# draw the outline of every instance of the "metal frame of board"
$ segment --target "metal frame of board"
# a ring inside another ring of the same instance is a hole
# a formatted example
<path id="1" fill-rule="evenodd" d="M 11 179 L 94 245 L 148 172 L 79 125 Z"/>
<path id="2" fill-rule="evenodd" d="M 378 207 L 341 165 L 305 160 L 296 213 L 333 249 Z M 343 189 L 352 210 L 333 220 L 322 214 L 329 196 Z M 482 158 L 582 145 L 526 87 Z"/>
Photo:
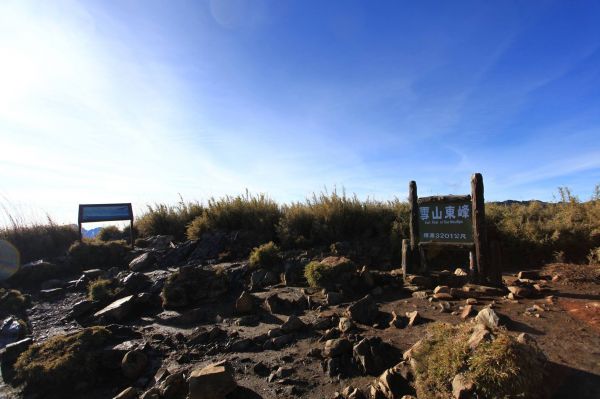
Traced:
<path id="1" fill-rule="evenodd" d="M 134 219 L 133 215 L 132 204 L 130 203 L 106 203 L 104 204 L 79 204 L 78 218 L 79 234 L 79 241 L 83 240 L 82 239 L 82 224 L 92 222 L 120 221 L 129 220 L 130 222 L 130 242 L 132 249 L 134 246 L 134 242 L 133 223 Z M 125 218 L 118 216 L 113 217 L 95 218 L 92 220 L 88 220 L 84 218 L 84 208 L 90 208 L 113 207 L 120 207 L 127 206 L 129 213 L 129 217 Z"/>

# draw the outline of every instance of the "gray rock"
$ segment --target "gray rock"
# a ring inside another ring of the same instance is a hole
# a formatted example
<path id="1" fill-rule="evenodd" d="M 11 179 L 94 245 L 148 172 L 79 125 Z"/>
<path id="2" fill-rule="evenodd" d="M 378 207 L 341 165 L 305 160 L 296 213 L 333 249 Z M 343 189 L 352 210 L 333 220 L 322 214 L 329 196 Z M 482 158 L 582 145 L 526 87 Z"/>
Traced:
<path id="1" fill-rule="evenodd" d="M 331 339 L 326 341 L 323 353 L 323 357 L 338 357 L 344 354 L 348 354 L 352 353 L 352 345 L 348 339 L 343 338 L 341 339 Z"/>
<path id="2" fill-rule="evenodd" d="M 140 255 L 134 259 L 129 263 L 129 269 L 133 271 L 141 271 L 150 267 L 155 263 L 155 257 L 152 252 L 147 252 L 141 255 Z"/>
<path id="3" fill-rule="evenodd" d="M 344 298 L 342 294 L 338 292 L 328 292 L 326 298 L 327 305 L 332 306 L 338 305 L 339 304 L 343 302 Z"/>
<path id="4" fill-rule="evenodd" d="M 188 379 L 189 389 L 189 399 L 223 399 L 237 387 L 233 374 L 233 370 L 227 361 L 223 361 L 209 365 L 200 369 L 196 369 L 192 371 Z"/>
<path id="5" fill-rule="evenodd" d="M 121 321 L 127 318 L 130 314 L 134 305 L 134 301 L 135 299 L 134 295 L 129 295 L 129 296 L 119 299 L 102 309 L 94 314 L 94 317 L 99 318 L 108 318 L 116 320 Z"/>
<path id="6" fill-rule="evenodd" d="M 495 312 L 490 308 L 485 308 L 480 311 L 475 318 L 475 321 L 482 324 L 491 329 L 497 328 L 499 324 L 499 318 Z"/>
<path id="7" fill-rule="evenodd" d="M 285 333 L 289 333 L 301 330 L 305 328 L 306 328 L 306 324 L 299 318 L 293 315 L 288 317 L 288 320 L 281 325 L 281 330 Z"/>
<path id="8" fill-rule="evenodd" d="M 122 360 L 121 365 L 121 369 L 126 378 L 133 379 L 137 379 L 145 370 L 148 364 L 148 359 L 147 355 L 143 352 L 139 350 L 133 350 L 126 353 Z"/>
<path id="9" fill-rule="evenodd" d="M 375 321 L 378 315 L 379 311 L 377 305 L 370 295 L 368 295 L 353 304 L 349 306 L 346 312 L 349 317 L 353 320 L 359 323 L 368 325 L 372 325 Z"/>
<path id="10" fill-rule="evenodd" d="M 453 378 L 452 385 L 452 392 L 454 399 L 469 399 L 473 397 L 474 385 L 472 381 L 467 378 L 464 374 L 458 374 Z"/>

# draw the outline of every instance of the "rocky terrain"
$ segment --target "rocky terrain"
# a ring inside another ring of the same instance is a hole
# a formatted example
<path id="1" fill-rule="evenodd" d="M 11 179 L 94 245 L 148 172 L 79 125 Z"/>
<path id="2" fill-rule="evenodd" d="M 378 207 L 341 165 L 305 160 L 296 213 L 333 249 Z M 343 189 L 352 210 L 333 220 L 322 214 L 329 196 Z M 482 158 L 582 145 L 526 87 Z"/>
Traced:
<path id="1" fill-rule="evenodd" d="M 242 257 L 230 245 L 224 253 L 220 237 L 173 244 L 171 237 L 157 236 L 123 255 L 124 259 L 111 266 L 96 267 L 84 256 L 69 256 L 27 264 L 2 287 L 0 336 L 2 376 L 0 397 L 13 398 L 296 398 L 525 397 L 556 398 L 600 398 L 600 283 L 597 267 L 558 264 L 539 270 L 505 275 L 503 288 L 469 284 L 466 271 L 457 267 L 403 279 L 401 270 L 388 265 L 371 269 L 351 261 L 339 252 L 293 251 Z M 319 278 L 317 284 L 305 275 L 305 269 L 312 261 Z"/>

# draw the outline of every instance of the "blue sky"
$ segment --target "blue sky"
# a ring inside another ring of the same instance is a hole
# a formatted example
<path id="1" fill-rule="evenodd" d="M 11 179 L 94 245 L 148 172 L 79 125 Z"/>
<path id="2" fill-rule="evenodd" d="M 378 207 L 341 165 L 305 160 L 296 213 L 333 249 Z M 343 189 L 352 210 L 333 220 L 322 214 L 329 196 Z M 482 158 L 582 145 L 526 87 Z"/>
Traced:
<path id="1" fill-rule="evenodd" d="M 218 0 L 212 1 L 115 1 L 51 2 L 1 1 L 0 10 L 0 204 L 31 220 L 48 213 L 61 222 L 75 222 L 78 203 L 133 202 L 137 210 L 147 203 L 178 201 L 178 192 L 187 200 L 244 192 L 266 192 L 279 202 L 302 200 L 313 192 L 337 186 L 362 198 L 388 199 L 406 196 L 408 180 L 417 180 L 420 195 L 468 193 L 471 173 L 483 172 L 488 200 L 531 199 L 551 200 L 558 186 L 567 186 L 586 200 L 600 178 L 600 4 L 594 1 L 412 2 L 388 1 L 311 1 Z"/>

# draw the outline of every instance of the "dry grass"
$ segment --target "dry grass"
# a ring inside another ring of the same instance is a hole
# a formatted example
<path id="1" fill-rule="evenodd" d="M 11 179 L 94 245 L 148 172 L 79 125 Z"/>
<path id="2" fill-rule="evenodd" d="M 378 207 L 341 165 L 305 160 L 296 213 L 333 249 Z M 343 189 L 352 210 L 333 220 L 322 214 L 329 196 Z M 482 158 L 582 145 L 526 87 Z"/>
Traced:
<path id="1" fill-rule="evenodd" d="M 134 226 L 140 236 L 147 237 L 157 235 L 172 235 L 177 240 L 182 240 L 186 238 L 186 234 L 187 226 L 196 218 L 200 216 L 204 213 L 204 208 L 199 202 L 184 202 L 182 198 L 179 203 L 175 206 L 163 204 L 148 205 L 146 213 L 136 219 Z"/>
<path id="2" fill-rule="evenodd" d="M 31 297 L 23 295 L 20 291 L 13 289 L 8 290 L 0 287 L 0 315 L 24 315 L 26 310 L 31 304 Z"/>
<path id="3" fill-rule="evenodd" d="M 428 335 L 413 355 L 416 366 L 415 385 L 418 397 L 452 399 L 452 380 L 456 374 L 462 373 L 475 384 L 476 393 L 483 398 L 506 398 L 521 397 L 534 398 L 543 391 L 539 388 L 544 376 L 544 357 L 535 345 L 518 342 L 504 330 L 493 330 L 493 339 L 479 344 L 474 350 L 470 349 L 467 343 L 475 325 L 465 323 L 454 326 L 444 323 L 434 323 L 428 329 Z"/>
<path id="4" fill-rule="evenodd" d="M 88 283 L 88 298 L 92 300 L 103 302 L 108 302 L 112 300 L 118 293 L 118 288 L 116 288 L 114 282 L 109 279 L 97 279 Z"/>
<path id="5" fill-rule="evenodd" d="M 304 275 L 309 285 L 313 287 L 330 288 L 334 286 L 336 282 L 341 282 L 341 274 L 350 273 L 356 270 L 356 266 L 353 262 L 346 258 L 327 258 L 320 262 L 314 261 L 306 265 Z M 329 260 L 337 259 L 334 261 L 329 261 Z"/>
<path id="6" fill-rule="evenodd" d="M 45 342 L 31 347 L 20 355 L 14 366 L 17 380 L 25 383 L 27 388 L 33 388 L 40 392 L 70 391 L 75 382 L 85 382 L 91 385 L 99 379 L 100 373 L 102 348 L 112 334 L 105 328 L 97 326 L 88 328 L 73 334 L 58 336 L 49 339 Z"/>
<path id="7" fill-rule="evenodd" d="M 264 268 L 271 269 L 277 266 L 282 261 L 281 257 L 279 253 L 279 247 L 271 241 L 253 249 L 250 255 L 249 260 L 249 264 L 252 269 L 260 268 Z"/>
<path id="8" fill-rule="evenodd" d="M 558 263 L 554 263 L 545 266 L 542 270 L 542 274 L 551 276 L 560 275 L 560 282 L 571 284 L 571 283 L 575 283 L 579 284 L 584 283 L 596 283 L 600 282 L 600 265 L 596 264 L 584 265 L 570 264 Z"/>
<path id="9" fill-rule="evenodd" d="M 113 267 L 124 267 L 127 263 L 127 258 L 130 248 L 128 244 L 123 240 L 106 242 L 98 241 L 90 241 L 76 242 L 70 247 L 68 252 L 74 265 L 83 269 L 99 268 L 106 269 Z"/>

